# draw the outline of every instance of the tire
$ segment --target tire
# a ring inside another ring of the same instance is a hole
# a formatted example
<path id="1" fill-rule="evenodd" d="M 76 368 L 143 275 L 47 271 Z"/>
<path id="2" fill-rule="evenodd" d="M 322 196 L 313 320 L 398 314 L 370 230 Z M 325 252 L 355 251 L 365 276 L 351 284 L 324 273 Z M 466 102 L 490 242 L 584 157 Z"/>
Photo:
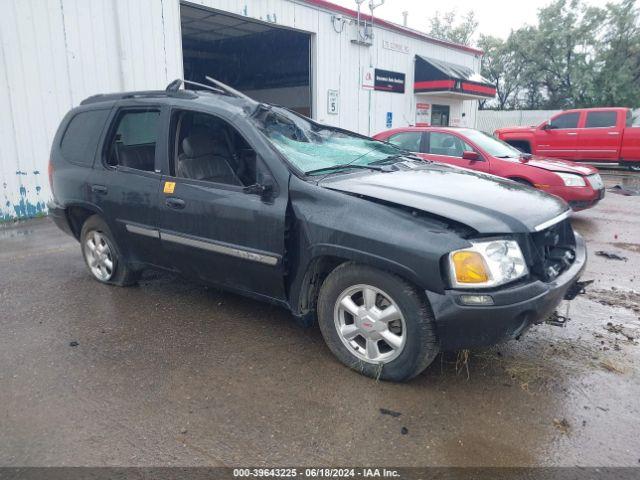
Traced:
<path id="1" fill-rule="evenodd" d="M 530 154 L 531 152 L 531 147 L 529 143 L 528 142 L 520 141 L 507 141 L 507 143 L 524 153 Z"/>
<path id="2" fill-rule="evenodd" d="M 398 382 L 409 380 L 422 372 L 434 359 L 439 352 L 433 313 L 426 297 L 420 294 L 416 288 L 396 275 L 366 266 L 349 262 L 339 266 L 328 275 L 320 289 L 317 305 L 318 320 L 321 332 L 330 350 L 345 365 L 369 377 Z M 399 319 L 389 323 L 370 319 L 378 315 L 392 317 L 383 313 L 392 306 L 400 312 Z M 345 303 L 358 309 L 358 316 L 352 315 L 342 306 L 341 300 L 348 298 L 355 304 Z M 376 307 L 367 310 L 364 291 L 359 299 L 358 289 L 368 289 L 369 304 L 375 303 Z M 370 341 L 377 345 L 371 350 L 380 354 L 379 358 L 369 356 Z M 393 340 L 390 344 L 383 338 L 375 340 L 380 334 Z M 403 344 L 392 349 L 391 344 Z M 339 327 L 347 334 L 339 334 Z M 367 341 L 365 335 L 374 338 Z M 346 338 L 357 333 L 351 340 Z M 386 326 L 387 331 L 378 330 Z M 376 294 L 371 296 L 371 290 Z"/>
<path id="3" fill-rule="evenodd" d="M 82 255 L 89 272 L 94 279 L 102 283 L 120 286 L 128 286 L 133 285 L 137 282 L 140 272 L 131 269 L 123 260 L 113 236 L 108 227 L 101 217 L 97 215 L 92 215 L 86 219 L 82 227 L 80 238 Z"/>
<path id="4" fill-rule="evenodd" d="M 628 164 L 627 162 L 627 167 L 630 171 L 635 172 L 640 172 L 640 162 L 629 162 Z"/>

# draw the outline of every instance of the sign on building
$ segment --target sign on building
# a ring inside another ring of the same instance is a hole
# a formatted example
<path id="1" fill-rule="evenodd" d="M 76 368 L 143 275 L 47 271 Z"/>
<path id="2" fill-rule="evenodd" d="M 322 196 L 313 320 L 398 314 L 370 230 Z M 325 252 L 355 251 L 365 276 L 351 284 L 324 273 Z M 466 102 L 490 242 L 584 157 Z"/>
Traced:
<path id="1" fill-rule="evenodd" d="M 339 90 L 327 90 L 327 113 L 330 114 L 335 115 L 339 114 Z"/>
<path id="2" fill-rule="evenodd" d="M 363 67 L 362 78 L 362 88 L 367 89 L 373 89 L 375 85 L 375 69 L 372 67 Z"/>
<path id="3" fill-rule="evenodd" d="M 416 103 L 416 117 L 415 126 L 430 126 L 431 122 L 431 105 L 427 103 Z"/>
<path id="4" fill-rule="evenodd" d="M 383 48 L 394 51 L 402 53 L 407 54 L 409 53 L 409 49 L 408 45 L 407 45 L 394 41 L 384 39 L 382 43 Z"/>
<path id="5" fill-rule="evenodd" d="M 374 89 L 380 91 L 385 91 L 397 93 L 405 93 L 405 74 L 403 73 L 379 69 L 375 69 L 375 78 Z"/>

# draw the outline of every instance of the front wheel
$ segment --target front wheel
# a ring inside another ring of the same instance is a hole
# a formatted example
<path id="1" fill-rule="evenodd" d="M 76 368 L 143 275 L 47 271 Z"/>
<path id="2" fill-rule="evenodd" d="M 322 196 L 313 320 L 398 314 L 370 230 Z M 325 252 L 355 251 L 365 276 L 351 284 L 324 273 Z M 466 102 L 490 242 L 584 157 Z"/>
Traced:
<path id="1" fill-rule="evenodd" d="M 345 365 L 370 377 L 394 381 L 405 381 L 421 373 L 433 360 L 439 351 L 432 312 L 426 297 L 410 284 L 399 277 L 367 266 L 350 263 L 345 263 L 335 269 L 324 281 L 318 299 L 318 319 L 322 334 L 331 351 Z"/>

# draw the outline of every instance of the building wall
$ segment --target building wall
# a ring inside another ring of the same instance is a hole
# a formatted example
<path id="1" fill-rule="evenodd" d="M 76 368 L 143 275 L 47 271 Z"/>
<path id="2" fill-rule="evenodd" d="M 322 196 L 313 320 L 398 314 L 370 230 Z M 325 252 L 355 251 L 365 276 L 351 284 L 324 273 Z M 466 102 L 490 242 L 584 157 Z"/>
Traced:
<path id="1" fill-rule="evenodd" d="M 182 62 L 179 0 L 4 0 L 0 6 L 0 216 L 4 219 L 37 215 L 44 212 L 46 202 L 50 197 L 47 168 L 51 140 L 62 116 L 84 98 L 97 93 L 142 89 L 164 88 L 169 81 L 182 76 Z M 418 54 L 472 67 L 478 72 L 480 59 L 473 54 L 431 43 L 384 28 L 375 28 L 374 47 L 365 47 L 352 44 L 357 35 L 355 22 L 335 26 L 331 19 L 334 12 L 293 0 L 197 0 L 193 3 L 312 33 L 314 46 L 313 97 L 313 116 L 320 121 L 370 135 L 385 129 L 387 112 L 393 112 L 393 128 L 414 123 L 416 97 L 413 93 L 413 58 Z M 406 94 L 401 94 L 365 90 L 361 88 L 362 68 L 369 66 L 406 73 Z M 339 115 L 327 114 L 327 91 L 331 89 L 340 91 Z M 467 101 L 457 107 L 464 109 L 471 126 L 475 121 L 476 101 Z M 401 52 L 383 48 L 384 41 L 402 45 L 407 51 Z"/>
<path id="2" fill-rule="evenodd" d="M 46 202 L 50 197 L 47 169 L 51 141 L 63 115 L 86 97 L 98 93 L 137 89 L 164 88 L 169 81 L 182 76 L 182 62 L 180 40 L 179 7 L 177 0 L 3 0 L 0 11 L 0 219 L 38 215 L 44 212 Z"/>

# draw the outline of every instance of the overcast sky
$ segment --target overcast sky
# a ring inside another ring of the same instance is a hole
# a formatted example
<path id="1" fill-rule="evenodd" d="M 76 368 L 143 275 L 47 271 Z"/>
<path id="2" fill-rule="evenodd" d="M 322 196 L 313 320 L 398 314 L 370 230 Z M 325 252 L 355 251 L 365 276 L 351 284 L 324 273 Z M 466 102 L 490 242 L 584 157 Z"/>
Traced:
<path id="1" fill-rule="evenodd" d="M 438 11 L 442 12 L 456 9 L 459 15 L 474 9 L 478 23 L 478 32 L 506 38 L 512 29 L 516 29 L 526 24 L 532 25 L 536 23 L 538 9 L 550 3 L 550 0 L 451 0 L 444 1 L 430 0 L 385 0 L 385 4 L 375 9 L 375 16 L 401 24 L 402 24 L 402 11 L 408 11 L 408 27 L 424 31 L 428 30 L 428 19 Z M 356 9 L 356 0 L 329 0 L 334 3 L 351 8 Z M 602 5 L 607 2 L 600 0 L 587 0 L 590 5 Z M 369 0 L 365 0 L 362 5 L 364 13 L 369 13 Z"/>

